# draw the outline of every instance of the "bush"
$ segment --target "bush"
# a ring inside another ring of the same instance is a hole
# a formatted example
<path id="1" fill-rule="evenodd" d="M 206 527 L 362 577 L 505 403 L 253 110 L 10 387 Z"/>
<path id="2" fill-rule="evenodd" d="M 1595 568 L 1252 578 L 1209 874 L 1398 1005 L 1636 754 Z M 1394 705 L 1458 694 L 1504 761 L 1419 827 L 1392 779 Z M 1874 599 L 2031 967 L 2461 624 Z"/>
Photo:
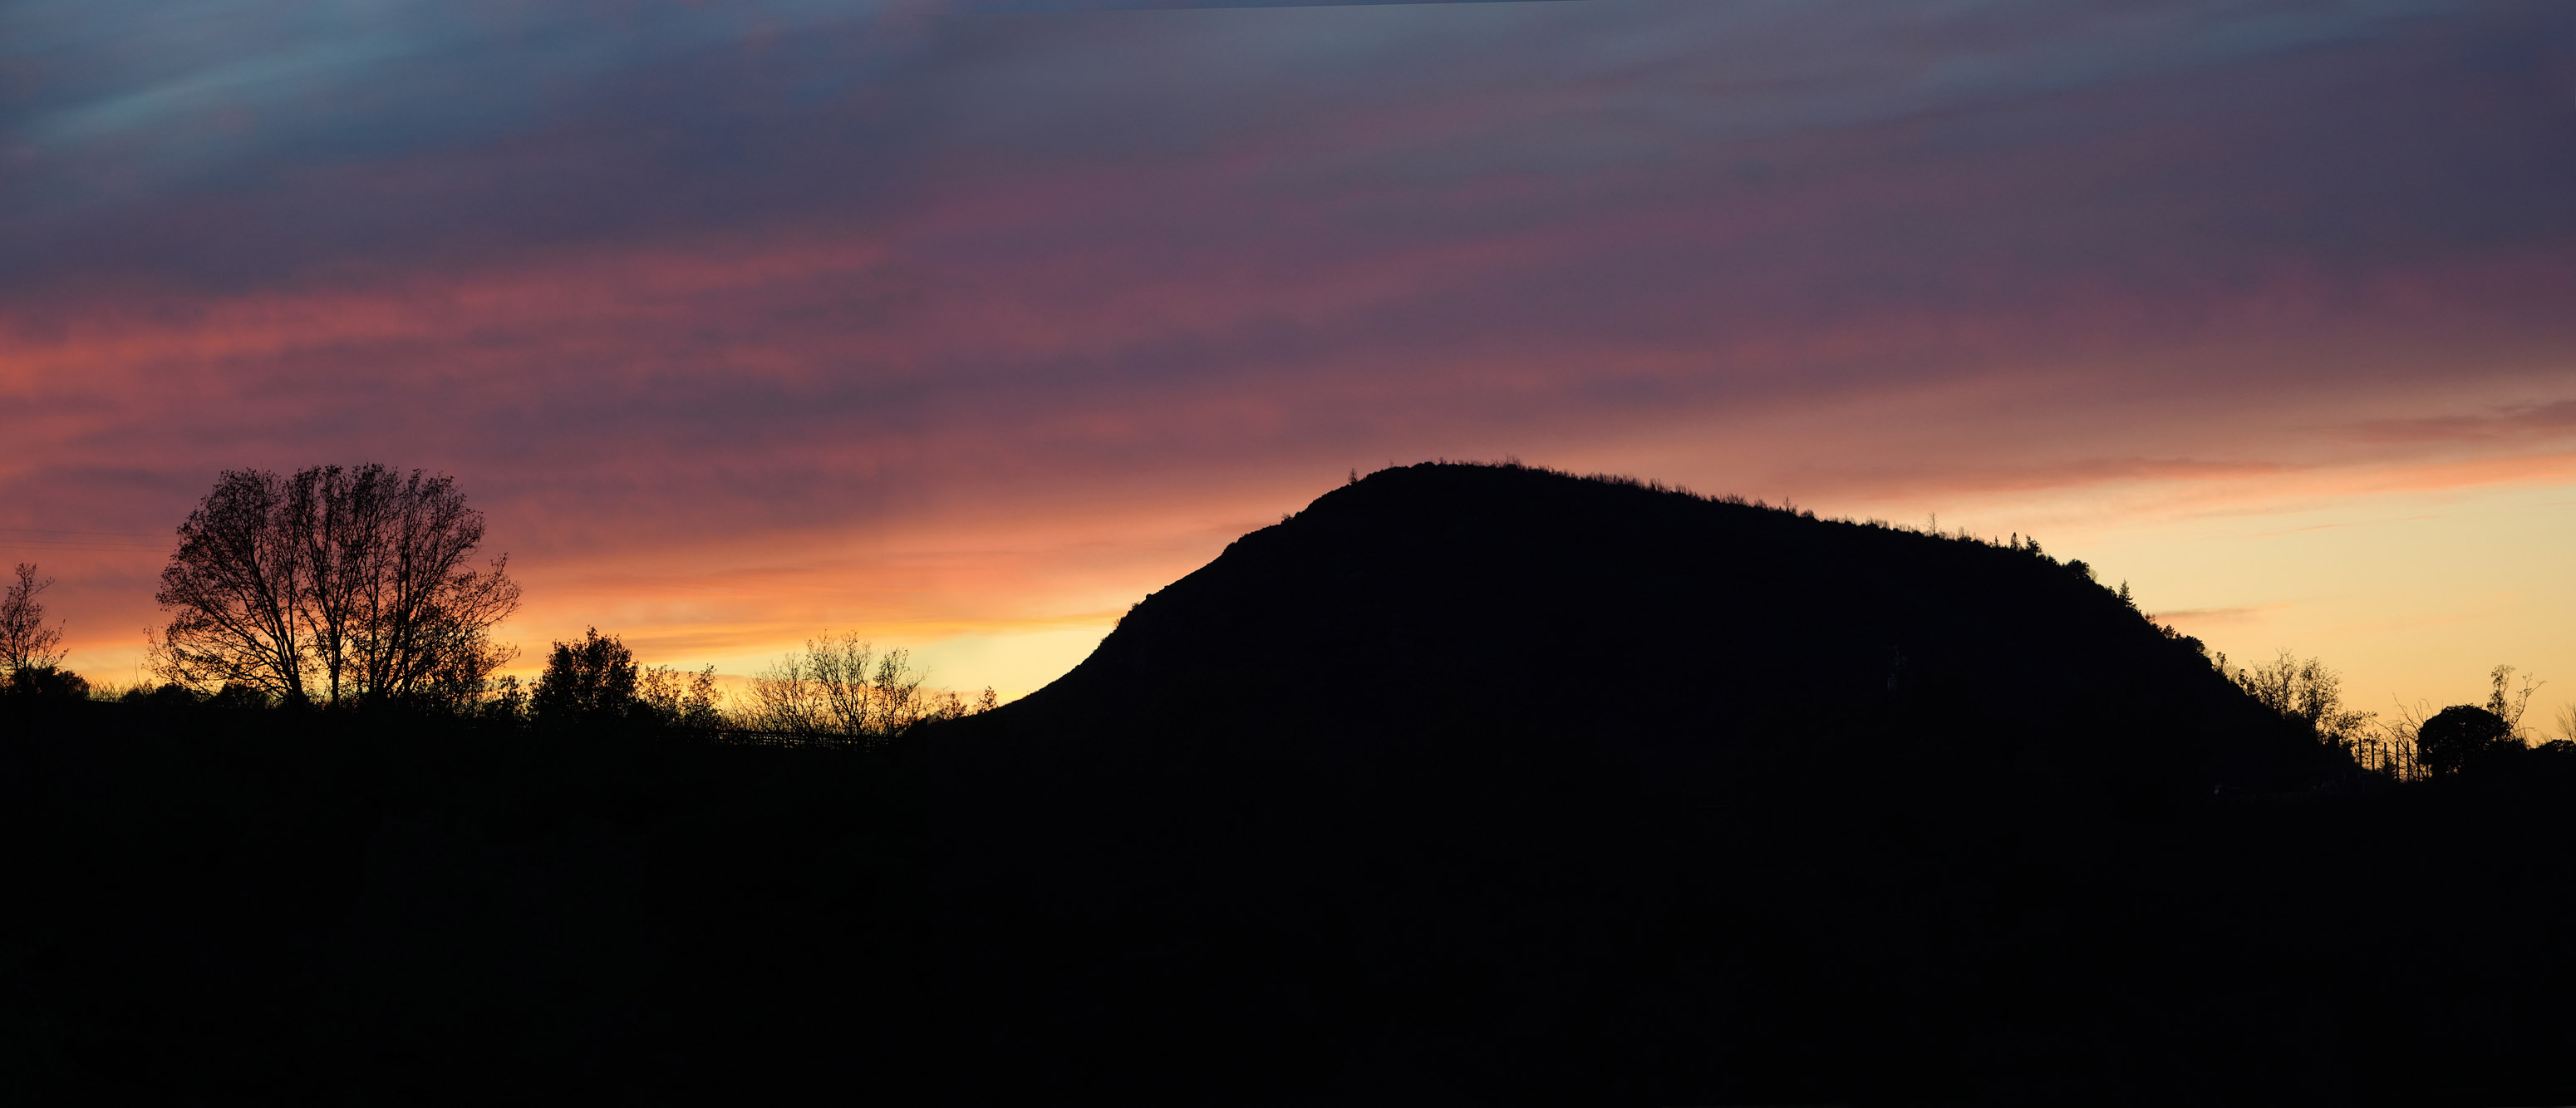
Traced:
<path id="1" fill-rule="evenodd" d="M 2435 774 L 2455 773 L 2498 746 L 2515 745 L 2512 728 L 2502 717 L 2487 709 L 2471 705 L 2456 705 L 2444 709 L 2425 721 L 2417 735 L 2418 757 Z"/>
<path id="2" fill-rule="evenodd" d="M 602 636 L 593 626 L 579 642 L 555 642 L 531 700 L 536 719 L 545 723 L 598 722 L 623 719 L 636 712 L 638 704 L 639 668 L 631 652 L 617 636 Z"/>
<path id="3" fill-rule="evenodd" d="M 5 685 L 0 687 L 13 697 L 30 697 L 64 699 L 84 699 L 89 693 L 89 683 L 76 673 L 54 665 L 17 667 Z"/>

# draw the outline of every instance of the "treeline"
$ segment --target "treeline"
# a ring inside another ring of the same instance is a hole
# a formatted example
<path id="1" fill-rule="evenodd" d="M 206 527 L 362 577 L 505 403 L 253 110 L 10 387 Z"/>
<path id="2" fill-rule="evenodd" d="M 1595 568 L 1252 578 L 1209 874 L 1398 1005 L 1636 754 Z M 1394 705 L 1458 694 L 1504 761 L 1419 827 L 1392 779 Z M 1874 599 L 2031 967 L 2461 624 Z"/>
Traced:
<path id="1" fill-rule="evenodd" d="M 579 642 L 554 642 L 543 671 L 533 688 L 523 692 L 513 676 L 493 681 L 494 692 L 475 706 L 476 715 L 540 723 L 632 723 L 761 736 L 872 742 L 892 739 L 928 721 L 956 718 L 995 707 L 998 699 L 989 687 L 972 702 L 950 690 L 927 688 L 905 649 L 878 650 L 854 634 L 824 635 L 753 676 L 748 697 L 739 702 L 720 687 L 713 666 L 689 673 L 666 666 L 641 666 L 618 637 L 590 628 Z"/>
<path id="2" fill-rule="evenodd" d="M 369 465 L 315 466 L 285 476 L 262 470 L 226 471 L 182 525 L 155 597 L 171 617 L 152 636 L 146 665 L 158 684 L 113 691 L 115 700 L 250 707 L 354 706 L 527 725 L 628 723 L 773 737 L 875 742 L 929 720 L 956 718 L 996 706 L 991 688 L 973 698 L 928 686 L 904 649 L 879 650 L 853 635 L 822 635 L 752 677 L 737 697 L 712 672 L 641 665 L 618 637 L 589 629 L 582 640 L 554 643 L 533 686 L 499 671 L 520 654 L 489 631 L 516 611 L 521 594 L 503 555 L 475 565 L 486 523 L 448 476 Z M 2576 705 L 2556 722 L 2560 738 L 2543 742 L 2522 720 L 2537 683 L 2500 664 L 2484 704 L 2402 706 L 2385 715 L 2347 705 L 2335 670 L 2284 650 L 2270 662 L 2244 668 L 2144 613 L 2125 581 L 2108 590 L 2165 636 L 2191 649 L 2286 723 L 2347 757 L 2356 773 L 2393 781 L 2422 780 L 2534 750 L 2576 757 Z M 20 698 L 109 696 L 63 665 L 62 630 L 46 621 L 39 595 L 51 582 L 21 562 L 0 598 L 0 690 Z M 2052 559 L 2034 536 L 1985 537 L 1941 528 L 1936 515 L 1918 529 L 1875 519 L 1844 521 L 2013 551 L 2101 584 L 2085 561 Z M 1702 496 L 1659 482 L 1592 474 L 1592 480 L 1730 504 L 1771 507 L 1739 496 Z M 1785 503 L 1779 510 L 1813 520 L 1816 514 Z"/>
<path id="3" fill-rule="evenodd" d="M 491 639 L 492 630 L 516 611 L 522 594 L 502 555 L 477 565 L 486 523 L 448 476 L 369 464 L 313 467 L 286 476 L 263 470 L 226 471 L 183 523 L 154 595 L 169 619 L 151 633 L 146 665 L 155 683 L 109 692 L 63 666 L 62 628 L 47 621 L 39 595 L 53 583 L 22 562 L 0 598 L 0 659 L 7 695 L 232 708 L 342 709 L 526 725 L 633 724 L 814 739 L 880 741 L 929 720 L 959 717 L 996 704 L 990 688 L 974 700 L 927 686 L 904 649 L 882 651 L 851 635 L 824 635 L 754 676 L 740 704 L 719 683 L 712 667 L 693 672 L 640 664 L 619 637 L 590 628 L 579 641 L 554 642 L 533 685 L 501 671 L 520 651 Z"/>
<path id="4" fill-rule="evenodd" d="M 2271 662 L 2252 667 L 2230 667 L 2222 653 L 2214 661 L 2244 692 L 2317 740 L 2349 757 L 2357 771 L 2393 780 L 2421 780 L 2485 767 L 2511 765 L 2522 755 L 2576 759 L 2576 706 L 2555 721 L 2560 737 L 2544 740 L 2525 721 L 2529 700 L 2542 684 L 2525 674 L 2517 684 L 2515 666 L 2498 664 L 2489 674 L 2490 692 L 2484 703 L 2454 705 L 2435 710 L 2426 702 L 2399 706 L 2388 715 L 2353 708 L 2344 702 L 2338 673 L 2315 658 L 2299 659 L 2285 648 Z"/>

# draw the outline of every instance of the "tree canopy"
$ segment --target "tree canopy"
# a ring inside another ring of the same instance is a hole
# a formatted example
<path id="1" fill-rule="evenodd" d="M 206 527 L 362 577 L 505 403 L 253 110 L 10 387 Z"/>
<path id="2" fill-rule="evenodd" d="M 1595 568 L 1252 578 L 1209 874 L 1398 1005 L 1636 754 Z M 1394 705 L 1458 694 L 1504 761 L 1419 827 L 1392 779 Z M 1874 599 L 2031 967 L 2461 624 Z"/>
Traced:
<path id="1" fill-rule="evenodd" d="M 2456 772 L 2497 746 L 2509 744 L 2513 738 L 2513 728 L 2505 719 L 2486 708 L 2470 705 L 2455 705 L 2442 710 L 2424 722 L 2418 732 L 2418 756 L 2429 770 L 2444 774 Z"/>
<path id="2" fill-rule="evenodd" d="M 226 471 L 179 529 L 179 545 L 163 570 L 155 599 L 173 615 L 154 642 L 153 667 L 163 679 L 195 688 L 241 685 L 282 700 L 458 700 L 479 694 L 485 678 L 513 653 L 490 642 L 489 630 L 515 611 L 521 590 L 506 574 L 506 555 L 477 568 L 468 560 L 484 539 L 483 514 L 469 507 L 451 477 L 369 463 L 352 468 L 318 465 L 285 477 L 265 470 Z"/>

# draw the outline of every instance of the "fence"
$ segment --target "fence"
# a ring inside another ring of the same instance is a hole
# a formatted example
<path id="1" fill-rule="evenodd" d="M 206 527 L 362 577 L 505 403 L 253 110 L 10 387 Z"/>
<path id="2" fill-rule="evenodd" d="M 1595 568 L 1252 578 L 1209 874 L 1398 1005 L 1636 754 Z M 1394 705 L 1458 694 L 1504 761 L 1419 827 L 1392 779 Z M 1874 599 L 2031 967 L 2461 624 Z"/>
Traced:
<path id="1" fill-rule="evenodd" d="M 2398 781 L 2414 781 L 2426 779 L 2430 774 L 2418 759 L 2415 744 L 2410 736 L 2401 734 L 2387 735 L 2357 735 L 2327 741 L 2350 756 L 2360 769 Z"/>

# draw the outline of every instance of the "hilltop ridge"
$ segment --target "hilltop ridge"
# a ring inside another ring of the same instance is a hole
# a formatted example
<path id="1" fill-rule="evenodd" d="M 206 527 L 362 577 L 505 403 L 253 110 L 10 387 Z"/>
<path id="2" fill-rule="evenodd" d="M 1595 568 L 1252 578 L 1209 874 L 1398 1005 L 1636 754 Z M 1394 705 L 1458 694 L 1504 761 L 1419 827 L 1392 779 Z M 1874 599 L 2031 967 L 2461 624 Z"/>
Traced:
<path id="1" fill-rule="evenodd" d="M 1963 1095 L 1997 1077 L 1975 1054 L 2022 993 L 2075 973 L 2108 989 L 2154 990 L 2174 966 L 2125 938 L 2169 910 L 2106 868 L 2223 789 L 2292 790 L 2333 771 L 2338 758 L 2247 698 L 2188 640 L 2156 626 L 2119 595 L 2027 544 L 1994 544 L 1515 466 L 1429 464 L 1379 472 L 1335 490 L 1137 604 L 1082 665 L 1021 702 L 943 727 L 930 742 L 950 980 L 972 1017 L 951 1033 L 1026 1062 L 973 1094 L 1073 1098 L 1114 1090 L 1216 1096 L 1239 1074 L 1332 1100 L 1406 1088 L 1415 1099 L 1662 1102 Z M 2108 1009 L 2036 1033 L 2034 1073 L 2065 1071 L 2068 1093 L 2101 1075 L 2071 1060 L 2125 1016 Z M 2074 913 L 2111 913 L 2119 926 L 2088 936 Z"/>
<path id="2" fill-rule="evenodd" d="M 1943 731 L 1984 733 L 1998 762 L 2132 763 L 2126 787 L 2156 791 L 2288 788 L 2322 767 L 2209 666 L 2197 643 L 2160 628 L 2086 574 L 2027 545 L 2005 546 L 1526 467 L 1433 463 L 1378 472 L 1320 496 L 1305 511 L 1240 538 L 1213 562 L 1139 602 L 1095 653 L 1060 680 L 996 715 L 989 732 L 1101 733 L 1158 725 L 1302 732 L 1307 740 L 1480 732 L 1688 752 L 1865 741 L 1889 714 L 1932 709 L 1955 714 Z"/>

